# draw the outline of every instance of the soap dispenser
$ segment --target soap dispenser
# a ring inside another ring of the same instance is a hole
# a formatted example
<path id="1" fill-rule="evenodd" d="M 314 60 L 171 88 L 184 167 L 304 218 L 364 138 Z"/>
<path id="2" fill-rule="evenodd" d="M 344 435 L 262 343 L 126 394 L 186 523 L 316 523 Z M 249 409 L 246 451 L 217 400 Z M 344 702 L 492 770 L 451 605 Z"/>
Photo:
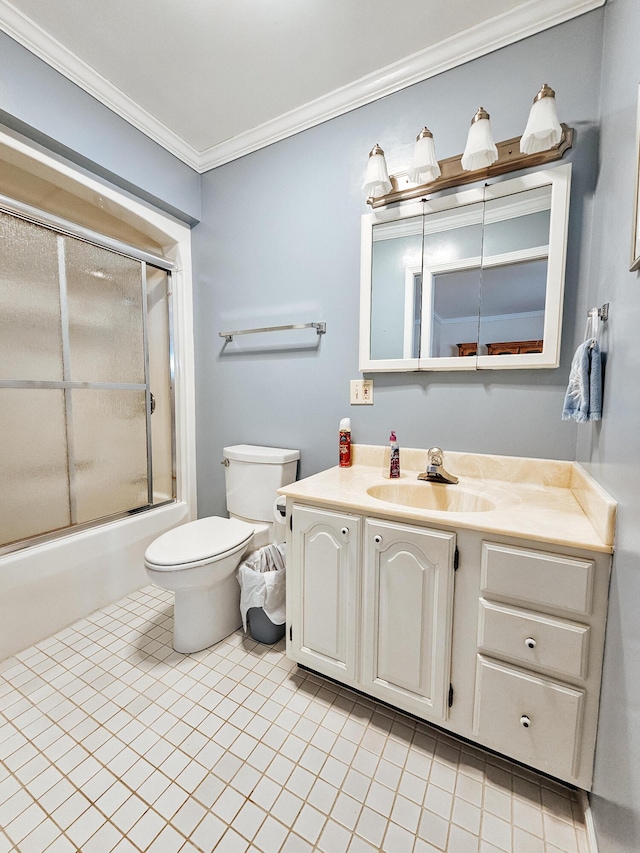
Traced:
<path id="1" fill-rule="evenodd" d="M 389 439 L 390 455 L 389 478 L 394 479 L 400 477 L 400 452 L 396 434 L 392 430 Z"/>
<path id="2" fill-rule="evenodd" d="M 382 473 L 385 478 L 400 478 L 399 446 L 395 432 L 391 431 L 388 444 L 385 448 Z"/>

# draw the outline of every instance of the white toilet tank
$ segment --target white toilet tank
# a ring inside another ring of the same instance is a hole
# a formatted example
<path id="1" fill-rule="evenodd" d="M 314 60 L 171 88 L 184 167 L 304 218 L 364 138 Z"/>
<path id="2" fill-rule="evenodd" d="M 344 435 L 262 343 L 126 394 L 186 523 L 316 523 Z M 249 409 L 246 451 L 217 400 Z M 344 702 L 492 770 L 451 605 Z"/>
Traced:
<path id="1" fill-rule="evenodd" d="M 250 445 L 237 445 L 223 448 L 227 504 L 229 515 L 252 521 L 265 522 L 273 522 L 273 504 L 279 487 L 295 482 L 300 453 L 296 450 Z"/>

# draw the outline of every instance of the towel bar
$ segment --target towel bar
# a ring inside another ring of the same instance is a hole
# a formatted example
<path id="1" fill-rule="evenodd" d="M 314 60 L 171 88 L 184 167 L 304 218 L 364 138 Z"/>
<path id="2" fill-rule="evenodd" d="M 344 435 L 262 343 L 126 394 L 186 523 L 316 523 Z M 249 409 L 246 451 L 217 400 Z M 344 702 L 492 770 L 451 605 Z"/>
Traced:
<path id="1" fill-rule="evenodd" d="M 225 338 L 225 342 L 231 342 L 234 336 L 278 331 L 295 330 L 310 328 L 314 328 L 319 336 L 326 333 L 326 322 L 312 322 L 302 324 L 293 324 L 240 330 L 223 332 L 218 332 L 219 336 Z"/>

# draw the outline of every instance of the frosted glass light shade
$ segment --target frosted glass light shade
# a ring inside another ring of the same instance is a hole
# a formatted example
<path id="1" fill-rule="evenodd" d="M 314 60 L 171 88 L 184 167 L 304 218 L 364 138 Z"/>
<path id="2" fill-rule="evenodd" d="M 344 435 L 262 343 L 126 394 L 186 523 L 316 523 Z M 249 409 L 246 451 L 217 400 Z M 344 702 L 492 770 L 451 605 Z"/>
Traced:
<path id="1" fill-rule="evenodd" d="M 466 171 L 471 171 L 489 166 L 498 159 L 498 153 L 492 135 L 489 115 L 481 106 L 473 119 L 470 128 L 465 149 L 461 159 L 462 168 Z"/>
<path id="2" fill-rule="evenodd" d="M 408 173 L 408 177 L 411 182 L 418 184 L 427 183 L 433 181 L 440 176 L 441 172 L 436 156 L 434 140 L 430 131 L 425 127 L 417 137 L 412 160 Z"/>
<path id="3" fill-rule="evenodd" d="M 562 134 L 562 129 L 558 119 L 554 90 L 544 84 L 534 100 L 525 130 L 520 140 L 520 151 L 526 155 L 548 150 L 559 144 Z"/>
<path id="4" fill-rule="evenodd" d="M 370 152 L 366 171 L 364 181 L 362 186 L 367 196 L 375 198 L 386 194 L 391 191 L 392 185 L 388 174 L 386 162 L 383 151 L 377 144 Z"/>

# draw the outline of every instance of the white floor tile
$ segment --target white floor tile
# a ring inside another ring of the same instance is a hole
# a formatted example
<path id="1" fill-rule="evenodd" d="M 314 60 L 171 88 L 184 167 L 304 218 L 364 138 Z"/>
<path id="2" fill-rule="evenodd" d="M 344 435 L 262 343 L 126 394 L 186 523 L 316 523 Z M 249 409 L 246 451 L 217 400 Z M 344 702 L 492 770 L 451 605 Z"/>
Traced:
<path id="1" fill-rule="evenodd" d="M 284 655 L 285 642 L 263 647 L 238 631 L 212 648 L 187 657 L 172 650 L 172 595 L 148 586 L 0 664 L 0 853 L 141 853 L 313 853 L 559 853 L 584 853 L 587 845 L 580 802 L 569 788 L 442 733 L 314 674 L 297 669 Z"/>
<path id="2" fill-rule="evenodd" d="M 386 817 L 365 806 L 362 810 L 356 828 L 356 833 L 377 848 L 380 846 L 386 832 L 388 821 Z"/>
<path id="3" fill-rule="evenodd" d="M 272 817 L 268 816 L 260 828 L 256 836 L 253 840 L 253 844 L 264 853 L 278 853 L 288 833 L 287 828 L 281 823 L 277 821 Z M 338 851 L 327 851 L 327 853 L 338 853 Z M 350 839 L 352 834 L 348 833 Z"/>

